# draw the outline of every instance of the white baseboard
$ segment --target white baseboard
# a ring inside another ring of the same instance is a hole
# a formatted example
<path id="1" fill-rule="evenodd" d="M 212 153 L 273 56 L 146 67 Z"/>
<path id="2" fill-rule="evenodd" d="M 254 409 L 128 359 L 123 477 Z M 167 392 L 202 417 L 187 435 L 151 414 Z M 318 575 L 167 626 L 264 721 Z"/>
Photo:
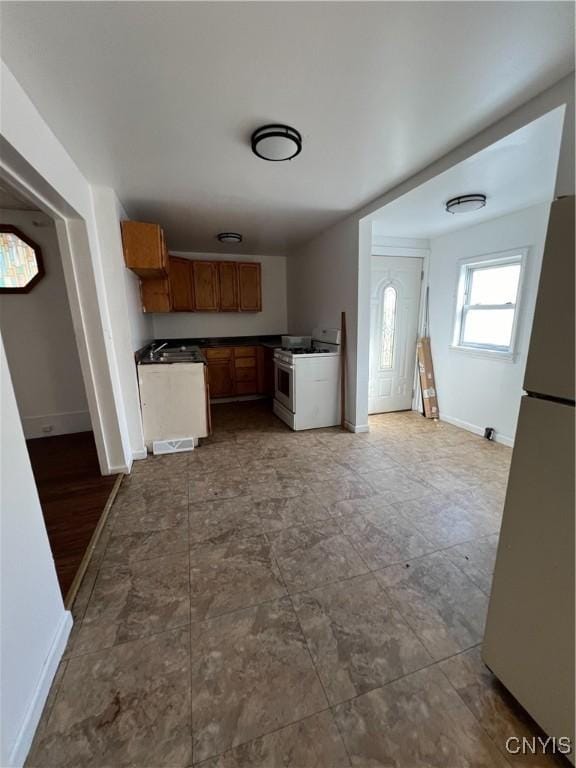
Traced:
<path id="1" fill-rule="evenodd" d="M 355 425 L 348 421 L 345 421 L 344 424 L 347 430 L 353 433 L 365 433 L 369 432 L 369 424 L 359 425 Z"/>
<path id="2" fill-rule="evenodd" d="M 142 448 L 132 452 L 132 457 L 133 461 L 146 459 L 148 455 L 147 449 L 146 448 Z"/>
<path id="3" fill-rule="evenodd" d="M 110 466 L 109 471 L 103 474 L 109 475 L 126 474 L 130 474 L 132 466 L 132 461 L 129 466 L 125 465 Z"/>
<path id="4" fill-rule="evenodd" d="M 16 768 L 23 766 L 31 746 L 53 680 L 64 652 L 73 623 L 71 611 L 64 611 L 42 670 L 35 690 L 25 715 L 24 719 L 9 757 L 9 766 Z"/>
<path id="5" fill-rule="evenodd" d="M 441 412 L 440 417 L 440 421 L 443 421 L 471 432 L 480 436 L 484 436 L 484 428 L 474 424 L 455 418 L 447 416 Z M 494 436 L 494 441 L 513 448 L 514 443 L 514 439 L 508 436 L 502 434 L 495 431 Z"/>
<path id="6" fill-rule="evenodd" d="M 75 412 L 67 412 L 47 414 L 22 418 L 22 423 L 24 432 L 26 439 L 31 439 L 51 436 L 63 434 L 68 434 L 92 430 L 90 415 L 88 411 L 79 411 Z"/>

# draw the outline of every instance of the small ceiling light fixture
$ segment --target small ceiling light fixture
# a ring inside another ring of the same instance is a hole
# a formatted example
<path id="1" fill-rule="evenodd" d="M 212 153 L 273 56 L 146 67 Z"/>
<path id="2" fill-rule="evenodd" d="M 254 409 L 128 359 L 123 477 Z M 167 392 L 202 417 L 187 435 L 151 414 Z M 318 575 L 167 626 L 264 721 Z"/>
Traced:
<path id="1" fill-rule="evenodd" d="M 470 194 L 456 197 L 447 201 L 445 205 L 446 212 L 454 214 L 466 213 L 478 210 L 482 208 L 486 205 L 486 195 L 482 194 Z"/>
<path id="2" fill-rule="evenodd" d="M 302 146 L 302 138 L 300 133 L 295 129 L 285 125 L 277 124 L 271 124 L 259 128 L 253 132 L 251 139 L 251 144 L 253 152 L 262 159 L 275 162 L 289 160 L 295 157 L 301 152 Z"/>
<path id="3" fill-rule="evenodd" d="M 242 242 L 242 235 L 238 233 L 232 232 L 223 232 L 217 235 L 218 242 L 227 243 L 232 243 L 237 244 Z"/>

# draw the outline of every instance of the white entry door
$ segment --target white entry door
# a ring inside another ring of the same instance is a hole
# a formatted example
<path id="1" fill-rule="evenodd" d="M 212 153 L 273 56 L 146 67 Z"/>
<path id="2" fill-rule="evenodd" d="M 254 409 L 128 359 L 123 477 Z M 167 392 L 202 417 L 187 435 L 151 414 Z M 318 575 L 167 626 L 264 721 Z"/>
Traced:
<path id="1" fill-rule="evenodd" d="M 410 409 L 412 401 L 421 288 L 422 258 L 373 256 L 371 263 L 371 315 L 369 413 L 377 413 Z"/>

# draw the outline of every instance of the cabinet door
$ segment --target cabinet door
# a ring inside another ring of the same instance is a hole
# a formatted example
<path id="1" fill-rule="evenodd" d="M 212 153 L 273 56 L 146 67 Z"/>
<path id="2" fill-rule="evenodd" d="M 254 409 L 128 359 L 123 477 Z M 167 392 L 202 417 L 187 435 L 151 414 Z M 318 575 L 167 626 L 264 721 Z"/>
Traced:
<path id="1" fill-rule="evenodd" d="M 258 380 L 257 357 L 256 347 L 235 347 L 234 352 L 235 378 L 236 390 L 236 394 L 243 395 L 250 395 L 258 393 Z"/>
<path id="2" fill-rule="evenodd" d="M 261 267 L 260 263 L 247 262 L 237 264 L 238 272 L 239 294 L 239 307 L 240 311 L 253 312 L 261 311 L 262 307 L 261 288 Z"/>
<path id="3" fill-rule="evenodd" d="M 258 347 L 258 355 L 257 359 L 258 365 L 258 389 L 259 393 L 272 397 L 274 396 L 274 364 L 273 360 L 274 350 L 268 347 Z"/>
<path id="4" fill-rule="evenodd" d="M 234 262 L 218 262 L 220 302 L 220 311 L 225 312 L 232 311 L 236 312 L 239 308 L 238 297 L 238 277 L 237 264 Z"/>
<path id="5" fill-rule="evenodd" d="M 194 295 L 192 273 L 192 262 L 186 259 L 175 257 L 169 257 L 169 267 L 170 285 L 172 297 L 172 306 L 174 311 L 194 311 Z"/>
<path id="6" fill-rule="evenodd" d="M 209 386 L 210 396 L 213 398 L 230 396 L 235 394 L 234 368 L 232 360 L 208 360 L 208 372 Z"/>
<path id="7" fill-rule="evenodd" d="M 219 291 L 217 263 L 205 261 L 193 261 L 193 277 L 195 300 L 195 306 L 197 311 L 218 311 L 220 303 L 219 298 Z"/>
<path id="8" fill-rule="evenodd" d="M 170 290 L 170 286 L 168 278 L 156 278 L 152 279 L 140 280 L 140 287 L 143 312 L 159 313 L 163 313 L 172 311 L 172 303 Z"/>
<path id="9" fill-rule="evenodd" d="M 168 268 L 167 254 L 162 230 L 158 224 L 132 221 L 122 221 L 121 226 L 122 239 L 125 262 L 126 266 L 144 279 L 166 276 Z"/>

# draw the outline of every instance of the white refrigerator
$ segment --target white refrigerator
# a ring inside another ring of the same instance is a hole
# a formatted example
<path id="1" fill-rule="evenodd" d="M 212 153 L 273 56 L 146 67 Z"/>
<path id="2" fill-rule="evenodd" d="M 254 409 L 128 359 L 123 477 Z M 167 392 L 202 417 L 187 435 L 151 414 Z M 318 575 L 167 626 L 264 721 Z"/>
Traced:
<path id="1" fill-rule="evenodd" d="M 485 663 L 549 736 L 574 738 L 574 577 L 575 508 L 574 503 L 574 327 L 575 241 L 574 197 L 565 197 L 552 203 L 524 383 L 526 394 L 522 399 L 507 491 L 482 655 Z"/>

